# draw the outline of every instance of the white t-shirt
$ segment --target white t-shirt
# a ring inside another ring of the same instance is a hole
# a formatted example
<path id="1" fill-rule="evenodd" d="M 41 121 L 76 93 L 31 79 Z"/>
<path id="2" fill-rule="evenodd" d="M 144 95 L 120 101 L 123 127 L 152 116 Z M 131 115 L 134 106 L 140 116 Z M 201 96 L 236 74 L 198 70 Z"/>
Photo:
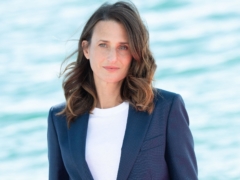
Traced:
<path id="1" fill-rule="evenodd" d="M 85 157 L 90 170 L 94 180 L 113 180 L 117 178 L 118 169 L 120 161 L 121 151 L 124 136 L 125 132 L 128 114 L 129 106 L 129 102 L 124 102 L 117 106 L 111 108 L 105 109 L 94 108 L 93 113 L 94 114 L 90 114 L 89 118 L 87 134 L 86 143 Z"/>

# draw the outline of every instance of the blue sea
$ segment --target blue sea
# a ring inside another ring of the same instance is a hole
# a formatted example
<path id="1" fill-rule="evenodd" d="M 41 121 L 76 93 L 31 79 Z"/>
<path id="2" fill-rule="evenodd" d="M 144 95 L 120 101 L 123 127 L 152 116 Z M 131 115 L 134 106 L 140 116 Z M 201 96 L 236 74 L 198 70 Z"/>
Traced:
<path id="1" fill-rule="evenodd" d="M 199 169 L 199 180 L 240 180 L 240 0 L 133 0 L 149 30 L 150 36 L 150 45 L 158 66 L 155 76 L 154 84 L 156 87 L 179 93 L 184 99 L 190 119 L 190 127 L 194 136 L 195 148 Z M 9 0 L 0 2 L 0 141 L 0 180 L 42 180 L 48 178 L 47 139 L 47 115 L 51 106 L 64 101 L 63 91 L 61 85 L 62 79 L 58 78 L 61 63 L 77 46 L 77 40 L 84 24 L 97 7 L 106 1 L 98 0 L 32 0 Z"/>

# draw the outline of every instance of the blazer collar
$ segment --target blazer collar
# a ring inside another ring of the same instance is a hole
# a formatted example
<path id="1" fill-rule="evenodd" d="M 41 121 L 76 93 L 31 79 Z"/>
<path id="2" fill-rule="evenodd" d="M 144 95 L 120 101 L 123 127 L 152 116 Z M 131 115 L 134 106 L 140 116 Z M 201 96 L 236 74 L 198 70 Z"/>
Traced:
<path id="1" fill-rule="evenodd" d="M 141 145 L 143 141 L 148 128 L 151 116 L 146 112 L 136 111 L 130 104 L 129 109 L 127 123 L 121 151 L 121 155 L 119 167 L 117 176 L 117 180 L 126 180 L 133 166 L 135 160 L 140 150 Z M 69 135 L 69 144 L 72 155 L 80 176 L 85 175 L 84 179 L 94 180 L 93 178 L 85 158 L 85 150 L 87 130 L 89 115 L 90 114 L 86 113 L 76 119 L 76 121 L 72 123 L 68 133 Z"/>
<path id="2" fill-rule="evenodd" d="M 70 150 L 72 154 L 73 158 L 73 160 L 79 173 L 80 178 L 78 179 L 82 179 L 93 180 L 93 178 L 86 161 L 85 156 L 85 148 L 86 142 L 87 130 L 89 115 L 87 112 L 76 119 L 71 125 L 69 131 L 68 129 L 69 140 L 69 144 Z"/>

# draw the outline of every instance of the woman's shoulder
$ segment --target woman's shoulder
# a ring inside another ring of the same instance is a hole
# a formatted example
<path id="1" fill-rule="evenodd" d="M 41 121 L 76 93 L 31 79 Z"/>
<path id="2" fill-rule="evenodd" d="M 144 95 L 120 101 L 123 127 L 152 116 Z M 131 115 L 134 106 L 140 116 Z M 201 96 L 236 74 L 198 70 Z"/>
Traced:
<path id="1" fill-rule="evenodd" d="M 63 102 L 52 106 L 50 109 L 50 111 L 54 113 L 55 114 L 60 112 L 65 108 L 66 104 L 66 102 Z"/>
<path id="2" fill-rule="evenodd" d="M 181 105 L 185 106 L 184 100 L 183 99 L 181 95 L 177 93 L 169 91 L 162 89 L 155 88 L 154 92 L 155 96 L 155 103 L 159 104 L 159 103 L 164 106 L 168 104 L 169 105 L 173 104 L 177 104 L 179 106 L 183 106 Z"/>
<path id="3" fill-rule="evenodd" d="M 162 89 L 156 88 L 154 88 L 154 92 L 155 96 L 156 99 L 160 99 L 171 100 L 177 97 L 181 97 L 181 95 L 177 93 Z"/>
<path id="4" fill-rule="evenodd" d="M 49 123 L 53 123 L 55 125 L 56 129 L 67 128 L 67 124 L 66 117 L 65 115 L 59 114 L 64 108 L 65 108 L 66 104 L 67 103 L 63 102 L 52 106 L 49 111 L 48 117 L 48 121 Z"/>

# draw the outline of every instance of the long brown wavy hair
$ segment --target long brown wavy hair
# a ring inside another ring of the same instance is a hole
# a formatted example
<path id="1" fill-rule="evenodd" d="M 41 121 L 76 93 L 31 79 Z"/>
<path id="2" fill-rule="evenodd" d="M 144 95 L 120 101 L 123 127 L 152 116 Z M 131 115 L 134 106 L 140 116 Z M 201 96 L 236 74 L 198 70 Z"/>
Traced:
<path id="1" fill-rule="evenodd" d="M 123 81 L 121 88 L 120 94 L 123 101 L 128 101 L 137 111 L 146 111 L 150 114 L 153 110 L 154 106 L 153 102 L 154 96 L 154 89 L 152 85 L 153 76 L 156 69 L 155 61 L 149 48 L 149 36 L 148 31 L 143 23 L 136 7 L 132 3 L 120 1 L 113 4 L 104 3 L 96 10 L 87 22 L 80 37 L 77 50 L 70 55 L 64 62 L 70 57 L 77 53 L 77 60 L 67 65 L 62 74 L 66 74 L 63 80 L 63 87 L 66 100 L 66 107 L 58 114 L 62 114 L 66 115 L 68 126 L 77 117 L 85 113 L 90 113 L 96 106 L 98 98 L 94 82 L 93 73 L 89 62 L 83 54 L 82 41 L 87 40 L 90 44 L 95 25 L 100 21 L 104 21 L 113 20 L 122 24 L 127 32 L 129 43 L 130 51 L 132 55 L 132 61 L 127 75 Z"/>

